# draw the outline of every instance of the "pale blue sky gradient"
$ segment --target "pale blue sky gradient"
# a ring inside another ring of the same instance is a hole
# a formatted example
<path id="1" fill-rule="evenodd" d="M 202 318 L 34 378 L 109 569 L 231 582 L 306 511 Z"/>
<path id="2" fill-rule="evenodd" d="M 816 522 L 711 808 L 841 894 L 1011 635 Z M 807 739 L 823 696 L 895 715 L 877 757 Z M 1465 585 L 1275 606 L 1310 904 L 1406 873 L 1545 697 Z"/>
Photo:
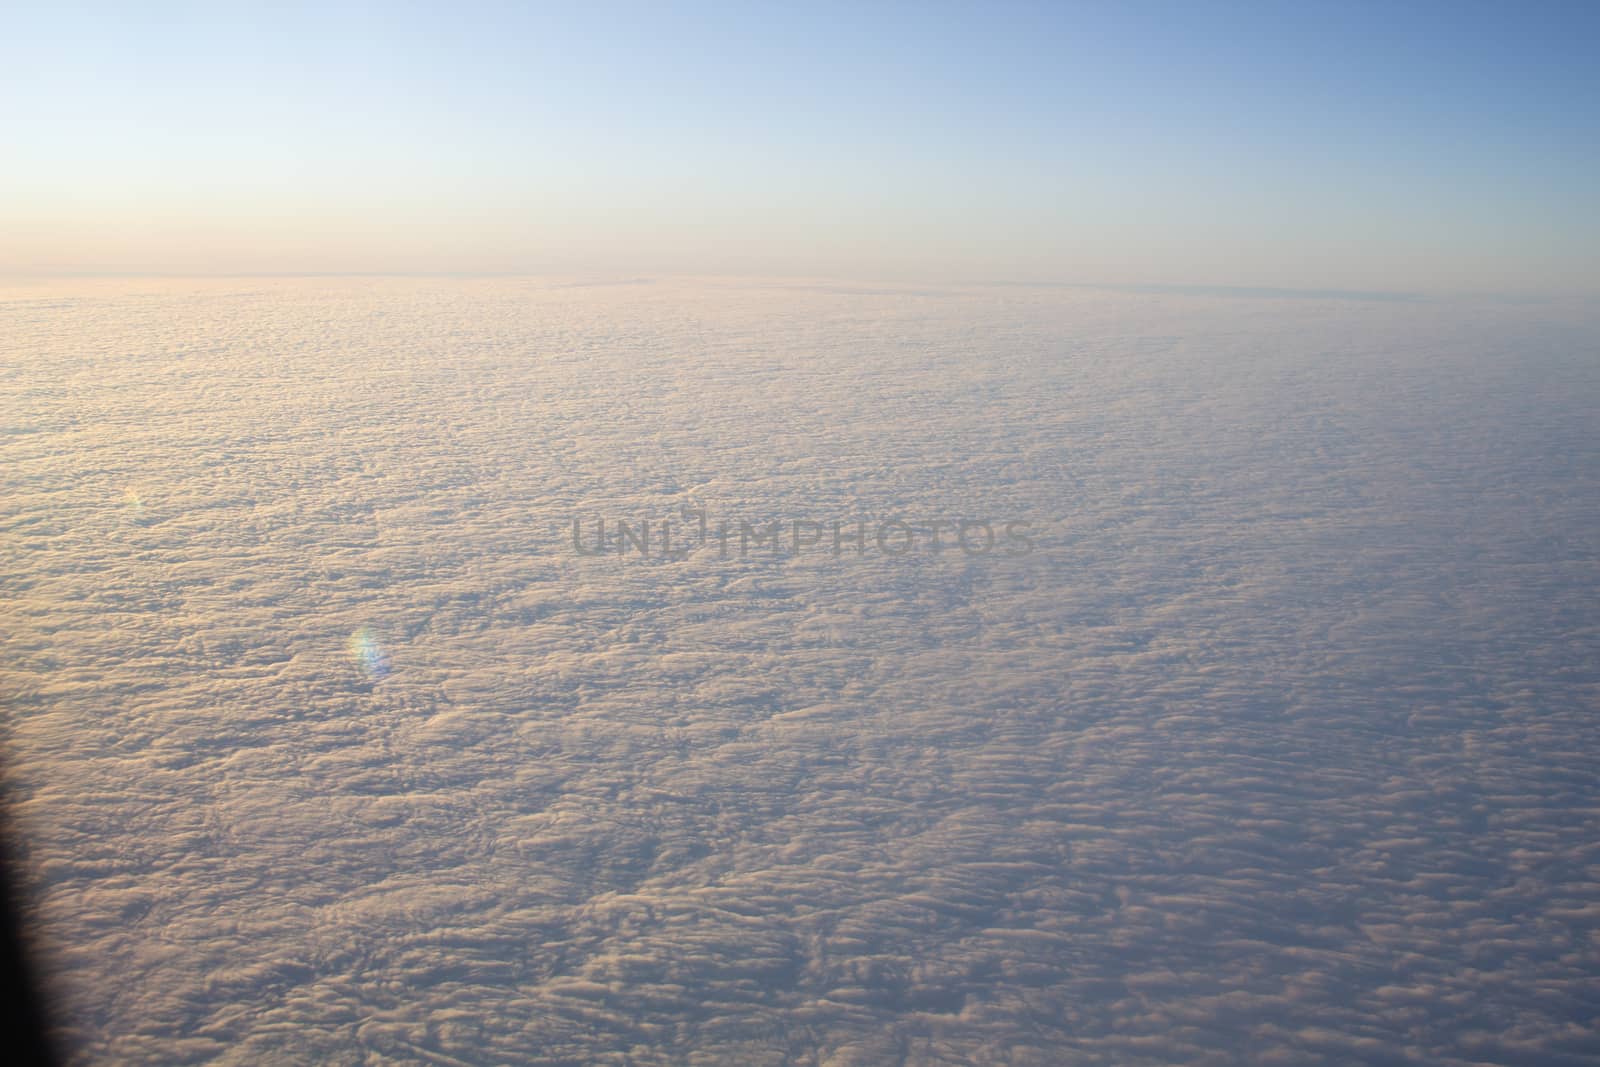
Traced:
<path id="1" fill-rule="evenodd" d="M 745 6 L 610 5 L 582 11 L 505 5 L 117 5 L 13 10 L 0 42 L 0 87 L 8 164 L 0 170 L 0 272 L 444 271 L 774 273 L 919 279 L 1432 289 L 1592 290 L 1600 276 L 1600 4 L 1264 4 Z"/>

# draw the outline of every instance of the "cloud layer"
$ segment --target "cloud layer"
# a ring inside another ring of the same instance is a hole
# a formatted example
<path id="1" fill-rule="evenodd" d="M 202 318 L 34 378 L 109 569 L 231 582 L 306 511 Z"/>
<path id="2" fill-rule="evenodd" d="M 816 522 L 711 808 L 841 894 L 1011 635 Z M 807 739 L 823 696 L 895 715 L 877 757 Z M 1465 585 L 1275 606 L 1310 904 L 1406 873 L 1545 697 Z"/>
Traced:
<path id="1" fill-rule="evenodd" d="M 9 769 L 66 1027 L 80 1062 L 706 1064 L 1575 1063 L 1600 1055 L 1600 844 L 1596 844 L 1600 570 L 1597 322 L 1575 308 L 1016 288 L 909 291 L 709 281 L 586 287 L 536 279 L 76 283 L 4 293 L 4 570 Z M 679 520 L 697 510 L 733 521 L 975 518 L 1031 522 L 1035 550 L 1015 556 L 950 551 L 579 556 L 571 522 Z"/>

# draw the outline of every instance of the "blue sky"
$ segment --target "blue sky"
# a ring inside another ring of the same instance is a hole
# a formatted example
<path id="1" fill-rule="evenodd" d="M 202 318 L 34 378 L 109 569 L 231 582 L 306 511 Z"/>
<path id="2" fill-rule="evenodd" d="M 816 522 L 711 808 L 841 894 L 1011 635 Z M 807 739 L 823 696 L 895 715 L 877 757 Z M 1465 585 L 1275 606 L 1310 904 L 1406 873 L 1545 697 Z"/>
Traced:
<path id="1" fill-rule="evenodd" d="M 0 175 L 0 271 L 667 271 L 1125 283 L 1588 290 L 1599 275 L 1600 6 L 1566 4 L 1301 4 L 609 6 L 584 9 L 484 5 L 39 7 L 13 14 L 0 53 L 0 90 L 12 163 Z"/>

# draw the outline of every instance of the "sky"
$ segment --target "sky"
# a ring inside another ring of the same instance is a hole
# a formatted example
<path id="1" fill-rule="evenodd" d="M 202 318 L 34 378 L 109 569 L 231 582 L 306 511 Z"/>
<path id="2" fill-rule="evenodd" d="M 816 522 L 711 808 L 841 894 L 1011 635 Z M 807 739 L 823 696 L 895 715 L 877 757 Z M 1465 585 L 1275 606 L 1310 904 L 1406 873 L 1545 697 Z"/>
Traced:
<path id="1" fill-rule="evenodd" d="M 1131 4 L 1121 5 L 277 5 L 30 5 L 10 13 L 0 49 L 0 120 L 8 163 L 0 169 L 0 271 L 9 274 L 383 272 L 779 274 L 922 280 L 1590 292 L 1599 276 L 1600 9 L 1584 4 Z"/>

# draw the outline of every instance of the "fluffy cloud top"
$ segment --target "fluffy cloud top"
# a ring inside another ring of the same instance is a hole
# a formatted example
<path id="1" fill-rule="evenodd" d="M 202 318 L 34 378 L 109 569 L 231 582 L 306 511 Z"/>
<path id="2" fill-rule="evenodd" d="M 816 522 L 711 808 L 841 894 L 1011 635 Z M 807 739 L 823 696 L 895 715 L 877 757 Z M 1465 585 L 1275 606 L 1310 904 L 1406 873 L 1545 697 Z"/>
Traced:
<path id="1" fill-rule="evenodd" d="M 1599 327 L 1581 308 L 1017 288 L 908 291 L 710 281 L 584 287 L 538 280 L 315 280 L 86 283 L 3 294 L 5 675 L 11 781 L 70 1046 L 81 1063 L 1022 1064 L 1590 1062 L 1600 1049 L 1600 845 L 1597 841 L 1600 549 Z M 917 549 L 578 554 L 572 522 L 734 522 L 1029 522 L 1027 553 Z"/>

